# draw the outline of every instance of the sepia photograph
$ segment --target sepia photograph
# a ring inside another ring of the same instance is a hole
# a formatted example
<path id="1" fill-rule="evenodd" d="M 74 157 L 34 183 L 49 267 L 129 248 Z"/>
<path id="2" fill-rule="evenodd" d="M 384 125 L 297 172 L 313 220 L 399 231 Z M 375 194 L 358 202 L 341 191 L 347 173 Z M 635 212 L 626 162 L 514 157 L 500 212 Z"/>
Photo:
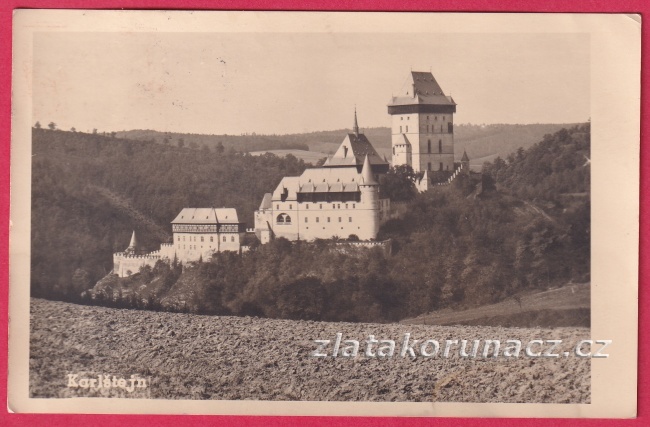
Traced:
<path id="1" fill-rule="evenodd" d="M 303 413 L 385 413 L 397 415 L 620 416 L 636 406 L 636 249 L 626 244 L 638 234 L 638 172 L 628 167 L 638 157 L 639 85 L 625 86 L 628 75 L 639 69 L 640 22 L 628 16 L 401 14 L 376 13 L 20 11 L 15 17 L 17 55 L 26 61 L 14 65 L 15 112 L 12 145 L 12 271 L 10 298 L 17 315 L 14 361 L 21 376 L 11 379 L 25 411 L 43 411 L 29 402 L 89 402 L 83 412 L 121 412 L 135 402 L 159 402 L 159 413 L 175 412 L 175 402 L 221 402 L 224 406 L 192 407 L 196 413 L 285 413 L 296 402 Z M 607 413 L 600 367 L 616 371 L 626 364 L 631 373 L 610 386 L 629 404 Z M 610 79 L 621 96 L 600 93 L 613 50 L 633 66 Z M 609 46 L 596 53 L 602 23 L 628 30 Z M 525 404 L 529 412 L 517 412 L 516 405 L 480 407 L 474 404 Z M 392 404 L 388 406 L 317 406 L 321 404 Z M 610 153 L 613 134 L 620 150 Z"/>

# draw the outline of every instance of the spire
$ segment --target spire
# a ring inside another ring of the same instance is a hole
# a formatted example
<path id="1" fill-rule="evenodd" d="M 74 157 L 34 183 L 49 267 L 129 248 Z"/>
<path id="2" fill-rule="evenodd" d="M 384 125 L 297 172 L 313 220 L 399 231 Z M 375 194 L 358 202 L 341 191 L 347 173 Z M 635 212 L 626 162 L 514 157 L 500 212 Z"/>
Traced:
<path id="1" fill-rule="evenodd" d="M 354 125 L 353 130 L 354 134 L 358 136 L 359 134 L 359 130 L 357 118 L 356 106 L 355 105 L 354 116 Z"/>
<path id="2" fill-rule="evenodd" d="M 368 155 L 366 154 L 362 170 L 361 172 L 363 185 L 378 185 L 378 184 L 374 178 L 372 171 L 371 166 Z"/>
<path id="3" fill-rule="evenodd" d="M 465 150 L 464 149 L 463 155 L 461 159 L 462 162 L 465 162 L 469 161 L 469 158 Z"/>
<path id="4" fill-rule="evenodd" d="M 127 250 L 128 249 L 136 250 L 138 245 L 135 231 L 133 231 L 129 246 L 128 246 Z"/>

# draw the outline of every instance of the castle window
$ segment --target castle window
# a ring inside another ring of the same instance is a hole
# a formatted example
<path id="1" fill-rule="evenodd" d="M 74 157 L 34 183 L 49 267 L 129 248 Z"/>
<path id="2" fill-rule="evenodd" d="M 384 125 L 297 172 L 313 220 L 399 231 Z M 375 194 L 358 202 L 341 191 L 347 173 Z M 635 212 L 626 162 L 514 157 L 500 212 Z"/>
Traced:
<path id="1" fill-rule="evenodd" d="M 440 140 L 439 139 L 438 148 L 439 153 L 442 153 L 442 141 Z"/>
<path id="2" fill-rule="evenodd" d="M 410 120 L 410 117 L 407 117 L 407 120 Z"/>
<path id="3" fill-rule="evenodd" d="M 348 204 L 345 204 L 345 208 L 348 209 Z"/>
<path id="4" fill-rule="evenodd" d="M 427 115 L 426 119 L 429 120 L 430 118 L 431 117 Z"/>
<path id="5" fill-rule="evenodd" d="M 400 117 L 400 120 L 403 120 L 403 117 Z"/>
<path id="6" fill-rule="evenodd" d="M 213 242 L 213 236 L 210 236 L 210 242 Z"/>
<path id="7" fill-rule="evenodd" d="M 322 203 L 321 205 L 320 203 L 319 208 L 322 209 L 323 207 Z"/>
<path id="8" fill-rule="evenodd" d="M 431 171 L 431 164 L 429 161 L 428 166 L 428 171 Z"/>
<path id="9" fill-rule="evenodd" d="M 446 116 L 441 117 L 443 118 L 443 121 L 446 121 Z"/>
<path id="10" fill-rule="evenodd" d="M 349 221 L 351 224 L 352 220 L 352 217 L 349 217 Z"/>
<path id="11" fill-rule="evenodd" d="M 309 205 L 307 203 L 306 208 L 307 209 L 309 209 Z"/>
<path id="12" fill-rule="evenodd" d="M 408 124 L 406 127 L 406 133 L 408 133 Z"/>
<path id="13" fill-rule="evenodd" d="M 451 122 L 449 122 L 447 123 L 448 127 L 448 133 L 453 133 L 453 123 Z"/>
<path id="14" fill-rule="evenodd" d="M 438 169 L 442 171 L 443 169 L 443 164 L 444 163 L 440 162 L 440 169 Z"/>
<path id="15" fill-rule="evenodd" d="M 319 217 L 316 217 L 316 223 L 320 222 L 319 221 Z"/>
<path id="16" fill-rule="evenodd" d="M 205 241 L 204 240 L 204 238 L 202 235 L 201 237 L 201 242 Z"/>
<path id="17" fill-rule="evenodd" d="M 352 206 L 353 210 L 355 208 L 355 204 L 353 204 Z"/>
<path id="18" fill-rule="evenodd" d="M 231 242 L 235 242 L 235 237 L 233 236 L 231 236 Z"/>
<path id="19" fill-rule="evenodd" d="M 285 224 L 291 224 L 291 217 L 287 215 L 286 214 L 285 220 Z"/>
<path id="20" fill-rule="evenodd" d="M 435 115 L 435 121 L 439 120 L 438 119 L 437 115 L 436 117 Z"/>
<path id="21" fill-rule="evenodd" d="M 227 241 L 227 237 L 225 236 L 223 236 L 223 242 L 226 242 Z"/>
<path id="22" fill-rule="evenodd" d="M 427 152 L 430 153 L 431 153 L 431 140 L 429 139 L 428 141 Z"/>
<path id="23" fill-rule="evenodd" d="M 305 217 L 305 221 L 303 222 L 308 223 L 308 219 L 309 218 Z"/>
<path id="24" fill-rule="evenodd" d="M 178 240 L 180 243 L 181 238 L 182 237 L 178 236 Z"/>
<path id="25" fill-rule="evenodd" d="M 402 126 L 400 126 L 400 133 L 402 133 Z"/>
<path id="26" fill-rule="evenodd" d="M 281 224 L 285 223 L 284 222 L 284 214 L 279 214 L 281 215 L 278 215 L 276 219 L 276 223 Z"/>
<path id="27" fill-rule="evenodd" d="M 330 217 L 327 217 L 327 221 L 329 224 L 330 220 Z"/>
<path id="28" fill-rule="evenodd" d="M 276 206 L 277 211 L 278 210 L 280 209 L 280 205 L 278 203 Z"/>
<path id="29" fill-rule="evenodd" d="M 292 205 L 290 203 L 289 208 L 290 211 L 292 209 Z"/>
<path id="30" fill-rule="evenodd" d="M 338 221 L 339 223 L 342 222 L 342 218 L 340 217 L 338 217 Z"/>

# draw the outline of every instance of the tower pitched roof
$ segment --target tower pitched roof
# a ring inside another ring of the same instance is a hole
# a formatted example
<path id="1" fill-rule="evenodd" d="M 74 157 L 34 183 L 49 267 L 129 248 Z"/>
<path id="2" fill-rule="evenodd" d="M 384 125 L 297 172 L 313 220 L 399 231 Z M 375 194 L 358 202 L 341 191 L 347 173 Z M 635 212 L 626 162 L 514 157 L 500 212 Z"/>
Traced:
<path id="1" fill-rule="evenodd" d="M 412 71 L 410 78 L 400 91 L 398 96 L 393 96 L 389 105 L 393 106 L 400 105 L 411 105 L 415 104 L 432 105 L 446 105 L 455 106 L 456 104 L 451 96 L 446 96 L 442 89 L 434 77 L 431 72 L 420 72 Z"/>
<path id="2" fill-rule="evenodd" d="M 465 150 L 464 149 L 463 155 L 461 159 L 461 161 L 464 161 L 465 162 L 470 160 Z"/>

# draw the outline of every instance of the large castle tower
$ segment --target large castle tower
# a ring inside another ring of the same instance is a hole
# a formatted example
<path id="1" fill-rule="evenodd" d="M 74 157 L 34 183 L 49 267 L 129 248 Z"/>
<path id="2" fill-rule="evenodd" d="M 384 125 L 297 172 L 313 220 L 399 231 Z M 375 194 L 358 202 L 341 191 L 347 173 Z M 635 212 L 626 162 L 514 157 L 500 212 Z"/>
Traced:
<path id="1" fill-rule="evenodd" d="M 445 171 L 454 172 L 454 162 L 453 115 L 456 110 L 456 104 L 450 96 L 446 96 L 436 81 L 431 72 L 411 72 L 410 80 L 398 96 L 393 96 L 388 106 L 388 112 L 392 117 L 392 166 L 403 165 L 410 165 L 415 172 L 434 171 Z"/>

